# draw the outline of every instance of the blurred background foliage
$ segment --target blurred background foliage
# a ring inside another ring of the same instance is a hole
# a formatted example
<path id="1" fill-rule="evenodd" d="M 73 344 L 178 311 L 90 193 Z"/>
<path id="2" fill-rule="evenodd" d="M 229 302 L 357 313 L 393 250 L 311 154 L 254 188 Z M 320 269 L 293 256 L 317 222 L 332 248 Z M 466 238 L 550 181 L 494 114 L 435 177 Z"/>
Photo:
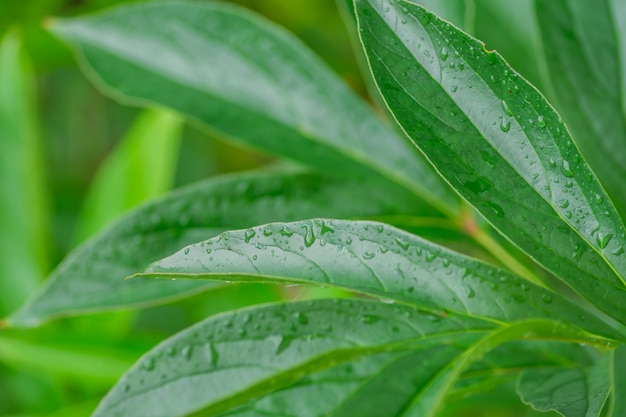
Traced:
<path id="1" fill-rule="evenodd" d="M 141 110 L 120 105 L 98 93 L 80 72 L 69 50 L 44 30 L 47 16 L 76 16 L 116 5 L 146 0 L 0 0 L 0 316 L 5 316 L 19 306 L 62 258 L 72 249 L 125 210 L 166 191 L 217 174 L 253 169 L 273 162 L 271 158 L 221 142 L 187 125 L 176 115 L 160 110 Z M 142 353 L 173 333 L 214 313 L 250 304 L 290 298 L 307 298 L 328 295 L 312 289 L 284 288 L 257 286 L 230 286 L 181 301 L 136 312 L 117 312 L 60 320 L 32 330 L 3 330 L 0 334 L 0 416 L 88 416 L 105 392 Z M 535 54 L 537 38 L 531 0 L 423 0 L 424 4 L 486 42 L 489 49 L 498 49 L 523 75 L 542 88 L 541 64 Z M 372 90 L 359 71 L 360 55 L 354 53 L 353 42 L 334 0 L 235 0 L 292 31 L 322 57 L 363 98 Z M 497 403 L 494 408 L 476 415 L 499 415 Z M 342 14 L 350 24 L 347 7 Z M 459 412 L 452 406 L 449 415 Z M 467 409 L 462 415 L 474 415 Z"/>

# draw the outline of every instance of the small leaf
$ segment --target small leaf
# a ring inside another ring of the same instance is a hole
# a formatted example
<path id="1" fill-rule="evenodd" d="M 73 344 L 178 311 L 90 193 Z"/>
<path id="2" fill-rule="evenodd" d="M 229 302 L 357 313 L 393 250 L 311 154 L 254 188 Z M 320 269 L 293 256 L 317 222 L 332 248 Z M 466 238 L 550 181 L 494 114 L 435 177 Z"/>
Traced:
<path id="1" fill-rule="evenodd" d="M 555 100 L 575 140 L 624 217 L 626 217 L 626 197 L 623 180 L 626 176 L 626 125 L 626 114 L 624 110 L 626 102 L 626 63 L 623 59 L 626 37 L 625 19 L 626 9 L 622 1 L 600 0 L 591 2 L 566 0 L 540 0 L 535 2 L 548 75 L 556 94 Z"/>
<path id="2" fill-rule="evenodd" d="M 451 316 L 444 321 L 408 307 L 392 306 L 377 302 L 357 300 L 317 300 L 315 301 L 262 306 L 212 317 L 172 337 L 144 356 L 119 382 L 101 403 L 93 417 L 124 415 L 139 417 L 213 416 L 245 404 L 252 399 L 292 384 L 310 373 L 379 353 L 423 349 L 456 343 L 458 335 L 461 345 L 469 343 L 495 325 L 466 317 Z M 451 349 L 441 348 L 446 353 Z"/>
<path id="3" fill-rule="evenodd" d="M 182 127 L 182 120 L 174 114 L 161 110 L 148 110 L 139 115 L 134 124 L 111 155 L 104 162 L 97 174 L 86 198 L 81 219 L 78 226 L 77 240 L 81 241 L 97 232 L 112 219 L 143 202 L 160 195 L 169 190 L 174 182 L 178 157 L 178 150 Z"/>
<path id="4" fill-rule="evenodd" d="M 566 417 L 600 417 L 604 406 L 611 390 L 610 373 L 610 354 L 605 354 L 593 366 L 586 368 L 579 367 L 571 368 L 543 369 L 530 369 L 523 372 L 518 383 L 518 390 L 523 402 L 531 406 L 538 411 L 548 411 L 553 410 Z"/>
<path id="5" fill-rule="evenodd" d="M 497 53 L 485 50 L 484 45 L 411 2 L 400 0 L 355 0 L 360 34 L 377 85 L 399 124 L 456 190 L 508 239 L 598 307 L 626 324 L 626 252 L 626 237 L 621 219 L 571 139 L 563 123 L 541 94 L 510 68 Z"/>
<path id="6" fill-rule="evenodd" d="M 104 92 L 124 102 L 141 105 L 148 103 L 171 108 L 232 140 L 295 160 L 320 171 L 353 178 L 380 178 L 390 187 L 402 186 L 414 192 L 443 213 L 454 214 L 458 206 L 457 198 L 426 160 L 410 143 L 386 127 L 361 100 L 297 39 L 263 18 L 243 9 L 218 3 L 157 3 L 125 6 L 93 16 L 55 20 L 51 28 L 54 33 L 74 46 L 87 73 Z"/>
<path id="7" fill-rule="evenodd" d="M 150 280 L 124 281 L 125 277 L 142 270 L 145 266 L 187 245 L 228 230 L 276 220 L 296 220 L 312 216 L 347 217 L 384 215 L 394 213 L 410 212 L 415 206 L 415 199 L 403 192 L 374 193 L 372 183 L 334 180 L 312 174 L 300 172 L 283 172 L 242 174 L 212 179 L 174 192 L 162 198 L 143 205 L 123 217 L 70 254 L 52 274 L 44 286 L 21 309 L 8 319 L 8 326 L 31 326 L 56 317 L 137 305 L 145 305 L 165 301 L 211 287 L 214 283 L 156 281 Z"/>
<path id="8" fill-rule="evenodd" d="M 275 223 L 244 230 L 227 232 L 217 237 L 185 248 L 173 255 L 154 263 L 138 276 L 164 278 L 177 278 L 284 283 L 312 283 L 325 286 L 336 286 L 437 311 L 445 310 L 498 322 L 509 322 L 533 318 L 550 318 L 565 321 L 590 330 L 623 339 L 622 335 L 594 316 L 558 294 L 529 283 L 517 276 L 471 258 L 459 254 L 400 230 L 380 223 L 337 220 L 309 220 L 293 223 Z"/>

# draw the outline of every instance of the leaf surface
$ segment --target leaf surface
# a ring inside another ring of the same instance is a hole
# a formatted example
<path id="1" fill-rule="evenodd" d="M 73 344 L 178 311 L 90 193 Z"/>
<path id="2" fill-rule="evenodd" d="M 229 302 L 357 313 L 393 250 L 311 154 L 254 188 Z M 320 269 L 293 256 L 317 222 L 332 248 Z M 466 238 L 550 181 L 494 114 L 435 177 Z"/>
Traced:
<path id="1" fill-rule="evenodd" d="M 626 80 L 626 9 L 623 1 L 613 0 L 600 0 L 592 2 L 569 0 L 539 0 L 535 5 L 549 78 L 556 94 L 556 102 L 575 140 L 624 217 L 626 216 L 626 198 L 623 181 L 626 176 L 626 91 L 624 87 Z"/>
<path id="2" fill-rule="evenodd" d="M 390 187 L 401 186 L 411 190 L 444 213 L 454 214 L 459 203 L 455 195 L 411 143 L 386 127 L 360 99 L 296 38 L 262 18 L 243 9 L 218 3 L 201 4 L 184 2 L 125 6 L 102 14 L 71 19 L 56 20 L 52 27 L 53 32 L 76 48 L 87 72 L 103 91 L 125 102 L 142 105 L 154 104 L 171 108 L 235 141 L 297 161 L 322 171 L 352 178 L 372 177 L 381 178 Z"/>
<path id="3" fill-rule="evenodd" d="M 612 386 L 612 392 L 609 411 L 607 414 L 608 417 L 618 417 L 626 415 L 626 398 L 623 394 L 626 390 L 626 346 L 623 345 L 616 348 L 612 353 Z"/>
<path id="4" fill-rule="evenodd" d="M 0 317 L 16 309 L 33 291 L 49 266 L 47 257 L 48 243 L 47 195 L 43 181 L 41 150 L 37 130 L 38 124 L 36 114 L 35 75 L 30 62 L 23 49 L 22 42 L 17 31 L 11 30 L 0 39 L 0 231 Z"/>
<path id="5" fill-rule="evenodd" d="M 556 411 L 560 414 L 567 417 L 599 417 L 611 390 L 610 372 L 611 354 L 605 354 L 593 366 L 586 368 L 581 367 L 560 369 L 533 369 L 524 371 L 518 382 L 518 390 L 523 402 L 531 406 L 538 411 Z"/>
<path id="6" fill-rule="evenodd" d="M 444 320 L 408 307 L 392 306 L 377 302 L 358 300 L 318 300 L 314 301 L 263 306 L 225 314 L 210 318 L 172 337 L 144 356 L 103 400 L 93 417 L 132 415 L 138 417 L 213 416 L 244 404 L 254 398 L 296 382 L 309 373 L 378 353 L 445 345 L 455 343 L 455 336 L 462 332 L 461 340 L 470 341 L 495 325 L 475 319 L 451 316 Z"/>
<path id="7" fill-rule="evenodd" d="M 172 113 L 161 110 L 146 110 L 138 116 L 133 125 L 114 151 L 104 162 L 97 173 L 85 201 L 80 222 L 78 226 L 77 240 L 82 241 L 92 235 L 117 216 L 145 201 L 160 195 L 169 190 L 173 184 L 175 179 L 179 145 L 183 124 L 181 119 Z"/>
<path id="8" fill-rule="evenodd" d="M 409 212 L 415 207 L 416 200 L 406 193 L 371 194 L 371 183 L 334 180 L 308 173 L 298 172 L 283 173 L 278 172 L 242 174 L 211 179 L 171 193 L 164 197 L 141 206 L 118 220 L 92 239 L 79 247 L 63 261 L 36 295 L 7 321 L 12 326 L 34 325 L 54 317 L 164 301 L 212 286 L 206 282 L 172 282 L 148 280 L 124 281 L 125 277 L 140 271 L 148 264 L 170 254 L 187 245 L 216 235 L 228 229 L 246 227 L 275 220 L 296 220 L 313 216 L 342 217 L 369 216 Z"/>
<path id="9" fill-rule="evenodd" d="M 499 322 L 509 322 L 539 317 L 562 320 L 596 332 L 605 332 L 624 338 L 601 321 L 560 295 L 527 282 L 513 274 L 457 253 L 390 226 L 375 222 L 334 220 L 308 220 L 294 223 L 275 223 L 244 230 L 226 232 L 215 238 L 186 247 L 175 254 L 152 264 L 139 277 L 200 279 L 289 283 L 311 283 L 324 286 L 336 286 L 437 311 L 451 311 L 457 314 L 480 317 Z"/>
<path id="10" fill-rule="evenodd" d="M 497 53 L 484 50 L 484 45 L 411 2 L 384 0 L 355 0 L 360 34 L 377 85 L 398 123 L 453 187 L 501 233 L 547 269 L 562 279 L 599 308 L 626 324 L 625 292 L 626 260 L 624 226 L 614 207 L 572 141 L 563 123 L 541 94 L 510 68 Z"/>

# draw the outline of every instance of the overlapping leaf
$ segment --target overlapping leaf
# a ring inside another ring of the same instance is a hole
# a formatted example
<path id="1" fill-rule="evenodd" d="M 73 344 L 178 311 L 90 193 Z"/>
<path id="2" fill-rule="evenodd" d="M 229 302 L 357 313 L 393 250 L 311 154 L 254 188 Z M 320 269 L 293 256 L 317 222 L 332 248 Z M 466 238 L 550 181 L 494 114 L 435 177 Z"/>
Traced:
<path id="1" fill-rule="evenodd" d="M 411 212 L 416 203 L 408 193 L 371 194 L 371 184 L 364 182 L 338 181 L 303 172 L 277 173 L 253 173 L 212 179 L 174 192 L 163 198 L 147 204 L 129 213 L 107 229 L 75 250 L 53 273 L 41 291 L 7 321 L 9 325 L 18 326 L 34 325 L 53 317 L 162 301 L 208 287 L 212 283 L 155 281 L 151 280 L 123 281 L 125 277 L 140 271 L 148 264 L 172 253 L 186 245 L 214 236 L 228 229 L 246 227 L 275 220 L 296 220 L 313 216 L 345 217 L 366 216 Z"/>
<path id="2" fill-rule="evenodd" d="M 218 3 L 203 4 L 182 2 L 127 6 L 94 16 L 54 21 L 53 32 L 75 46 L 91 78 L 107 93 L 121 100 L 136 104 L 150 103 L 169 107 L 235 140 L 263 150 L 287 157 L 323 171 L 350 177 L 382 177 L 389 187 L 402 186 L 415 192 L 444 213 L 454 214 L 457 203 L 456 196 L 410 143 L 383 125 L 359 98 L 296 38 L 248 11 Z"/>
<path id="3" fill-rule="evenodd" d="M 626 7 L 624 2 L 611 0 L 586 1 L 566 0 L 538 0 L 535 4 L 543 45 L 543 50 L 550 80 L 556 94 L 555 100 L 576 142 L 621 212 L 622 217 L 626 217 L 626 195 L 623 181 L 626 175 L 626 90 L 624 86 L 626 82 L 626 25 Z"/>
<path id="4" fill-rule="evenodd" d="M 402 0 L 357 0 L 356 5 L 362 41 L 378 86 L 397 121 L 453 187 L 506 237 L 600 308 L 626 324 L 626 259 L 624 226 L 614 207 L 575 146 L 561 120 L 539 92 L 513 71 L 497 53 L 486 51 L 482 44 L 413 3 Z"/>
<path id="5" fill-rule="evenodd" d="M 600 334 L 623 338 L 605 323 L 560 295 L 527 282 L 513 274 L 459 254 L 395 228 L 374 222 L 335 220 L 309 220 L 293 223 L 275 223 L 244 230 L 227 232 L 215 238 L 186 247 L 175 254 L 152 264 L 147 270 L 139 275 L 143 277 L 202 279 L 236 281 L 253 281 L 287 283 L 310 283 L 340 287 L 437 311 L 451 311 L 461 315 L 481 317 L 497 322 L 508 322 L 534 318 L 548 318 L 562 320 Z"/>
<path id="6" fill-rule="evenodd" d="M 424 349 L 438 345 L 444 354 L 456 348 L 440 347 L 452 344 L 461 347 L 495 326 L 480 320 L 452 315 L 444 319 L 406 307 L 392 306 L 377 302 L 352 300 L 320 300 L 312 302 L 271 305 L 225 314 L 207 320 L 172 337 L 144 356 L 105 398 L 93 417 L 132 415 L 138 417 L 213 416 L 246 404 L 249 400 L 298 381 L 307 374 L 377 353 Z M 423 357 L 424 362 L 430 362 L 430 358 Z"/>
<path id="7" fill-rule="evenodd" d="M 601 417 L 602 410 L 611 390 L 610 370 L 611 354 L 606 354 L 593 365 L 587 368 L 580 367 L 549 369 L 539 369 L 527 370 L 521 375 L 518 385 L 518 390 L 523 401 L 539 411 L 548 411 L 553 410 L 566 417 Z"/>

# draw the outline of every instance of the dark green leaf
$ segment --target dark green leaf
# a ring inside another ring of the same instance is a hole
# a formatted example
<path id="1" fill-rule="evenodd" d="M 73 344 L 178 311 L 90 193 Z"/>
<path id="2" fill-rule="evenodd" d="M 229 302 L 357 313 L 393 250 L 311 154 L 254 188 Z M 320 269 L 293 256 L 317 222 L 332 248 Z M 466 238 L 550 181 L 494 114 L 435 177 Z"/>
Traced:
<path id="1" fill-rule="evenodd" d="M 523 401 L 539 411 L 545 411 L 554 410 L 566 417 L 599 417 L 611 390 L 610 370 L 611 354 L 605 354 L 593 366 L 586 368 L 581 367 L 548 369 L 530 369 L 523 372 L 518 383 L 518 391 Z"/>
<path id="2" fill-rule="evenodd" d="M 616 348 L 612 353 L 612 379 L 611 383 L 612 387 L 612 393 L 610 405 L 610 410 L 607 414 L 608 417 L 620 417 L 626 415 L 626 396 L 623 395 L 626 391 L 626 346 L 623 345 Z"/>
<path id="3" fill-rule="evenodd" d="M 296 38 L 262 18 L 242 9 L 218 3 L 157 3 L 122 7 L 98 15 L 55 21 L 52 27 L 54 33 L 74 45 L 86 70 L 96 84 L 106 93 L 126 102 L 143 105 L 149 103 L 170 107 L 234 140 L 289 158 L 326 172 L 352 177 L 384 177 L 389 187 L 401 186 L 413 191 L 444 213 L 454 215 L 458 203 L 456 197 L 423 157 L 410 143 L 383 125 L 360 99 Z"/>
<path id="4" fill-rule="evenodd" d="M 337 220 L 308 220 L 294 223 L 275 223 L 244 230 L 227 232 L 215 238 L 184 248 L 177 253 L 153 264 L 141 275 L 162 278 L 175 278 L 292 283 L 312 283 L 346 288 L 367 294 L 383 297 L 424 308 L 451 311 L 461 315 L 470 315 L 498 322 L 506 322 L 535 318 L 561 319 L 591 331 L 624 338 L 600 320 L 558 294 L 526 282 L 515 275 L 479 261 L 459 254 L 400 230 L 380 223 Z"/>
<path id="5" fill-rule="evenodd" d="M 97 236 L 75 250 L 52 274 L 47 283 L 25 306 L 8 320 L 8 324 L 14 326 L 34 325 L 54 317 L 163 301 L 209 287 L 212 283 L 155 281 L 151 280 L 125 281 L 124 277 L 140 271 L 147 265 L 185 246 L 232 228 L 240 228 L 275 220 L 295 220 L 313 216 L 342 217 L 369 216 L 408 212 L 416 205 L 415 200 L 403 193 L 372 193 L 372 184 L 333 180 L 307 173 L 262 173 L 258 172 L 212 179 L 172 193 L 164 198 L 144 205 L 125 216 Z"/>
<path id="6" fill-rule="evenodd" d="M 626 8 L 623 1 L 603 0 L 592 1 L 564 0 L 537 0 L 535 4 L 550 81 L 556 93 L 556 102 L 575 140 L 624 217 L 626 213 L 626 194 L 623 189 L 626 176 L 626 101 L 626 63 L 623 59 L 626 40 L 625 18 Z"/>
<path id="7" fill-rule="evenodd" d="M 47 256 L 47 202 L 43 178 L 41 151 L 37 131 L 35 86 L 36 78 L 30 63 L 23 50 L 21 38 L 16 31 L 11 31 L 0 39 L 0 231 L 0 317 L 14 310 L 31 294 L 49 266 Z"/>
<path id="8" fill-rule="evenodd" d="M 599 308 L 626 324 L 626 260 L 624 227 L 620 218 L 600 185 L 581 156 L 560 119 L 541 94 L 510 68 L 497 53 L 486 51 L 484 45 L 416 5 L 405 0 L 356 0 L 361 38 L 375 78 L 385 100 L 398 122 L 454 188 L 500 232 L 550 271 L 562 279 Z"/>
<path id="9" fill-rule="evenodd" d="M 172 337 L 144 356 L 104 399 L 93 417 L 124 415 L 139 417 L 213 416 L 245 404 L 250 400 L 298 381 L 307 374 L 378 353 L 456 344 L 458 335 L 467 344 L 494 326 L 485 322 L 465 317 L 451 316 L 446 320 L 406 307 L 392 306 L 377 302 L 350 300 L 318 300 L 312 302 L 272 305 L 243 310 L 210 318 Z"/>

